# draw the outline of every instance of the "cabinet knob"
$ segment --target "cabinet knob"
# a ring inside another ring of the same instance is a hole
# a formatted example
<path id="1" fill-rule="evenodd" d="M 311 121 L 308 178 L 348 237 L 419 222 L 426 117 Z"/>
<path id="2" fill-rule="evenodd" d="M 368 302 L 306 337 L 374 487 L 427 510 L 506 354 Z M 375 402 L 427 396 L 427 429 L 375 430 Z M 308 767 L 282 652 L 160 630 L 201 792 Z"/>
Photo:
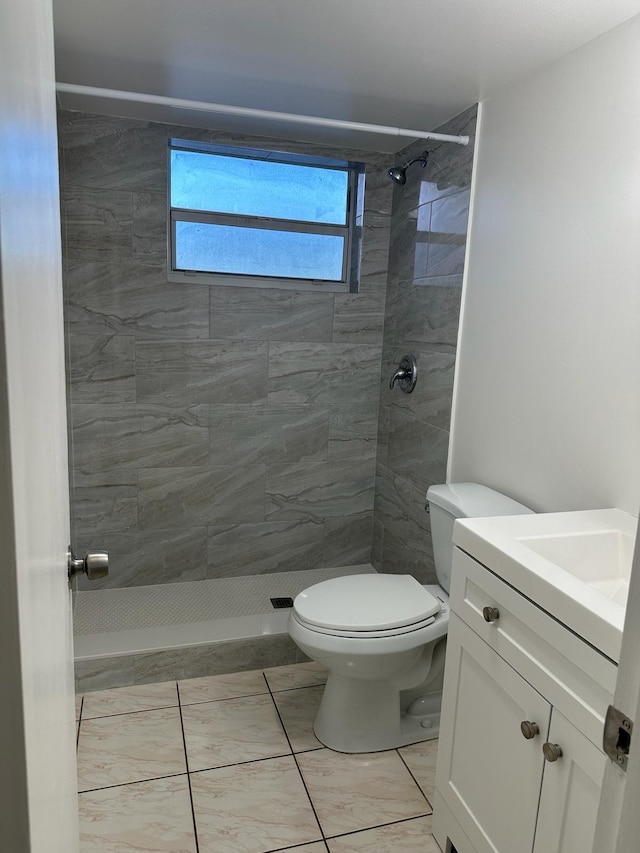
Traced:
<path id="1" fill-rule="evenodd" d="M 563 752 L 561 748 L 558 744 L 554 744 L 549 742 L 545 742 L 542 747 L 545 760 L 550 762 L 554 762 L 563 756 Z"/>
<path id="2" fill-rule="evenodd" d="M 498 608 L 495 607 L 485 606 L 482 611 L 484 620 L 489 623 L 493 622 L 498 620 L 500 615 Z"/>
<path id="3" fill-rule="evenodd" d="M 521 722 L 520 726 L 522 735 L 526 739 L 532 739 L 540 733 L 539 725 L 537 723 L 525 720 Z"/>

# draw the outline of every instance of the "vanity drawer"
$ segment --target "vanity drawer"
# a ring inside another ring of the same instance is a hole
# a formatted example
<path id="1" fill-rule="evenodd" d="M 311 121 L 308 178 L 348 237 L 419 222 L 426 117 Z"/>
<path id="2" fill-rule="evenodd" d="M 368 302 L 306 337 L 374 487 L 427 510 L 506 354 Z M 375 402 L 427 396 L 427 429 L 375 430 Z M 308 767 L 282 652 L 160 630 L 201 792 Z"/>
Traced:
<path id="1" fill-rule="evenodd" d="M 450 597 L 451 609 L 477 634 L 579 728 L 596 746 L 601 746 L 604 720 L 608 705 L 613 701 L 617 668 L 615 664 L 492 572 L 458 548 L 454 548 Z M 486 621 L 483 608 L 496 608 L 498 616 L 492 621 Z"/>

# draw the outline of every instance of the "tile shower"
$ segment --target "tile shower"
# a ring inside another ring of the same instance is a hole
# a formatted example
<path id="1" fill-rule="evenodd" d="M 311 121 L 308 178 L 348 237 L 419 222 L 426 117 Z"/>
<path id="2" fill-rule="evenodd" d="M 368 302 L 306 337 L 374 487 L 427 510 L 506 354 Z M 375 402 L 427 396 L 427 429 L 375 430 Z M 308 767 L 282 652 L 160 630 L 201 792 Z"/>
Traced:
<path id="1" fill-rule="evenodd" d="M 431 145 L 427 170 L 410 174 L 406 187 L 397 188 L 384 176 L 392 156 L 86 114 L 62 112 L 59 118 L 67 338 L 73 545 L 77 552 L 104 546 L 111 556 L 110 576 L 90 589 L 123 592 L 127 588 L 265 576 L 319 569 L 373 564 L 378 570 L 415 573 L 420 580 L 433 580 L 428 523 L 423 507 L 425 487 L 444 478 L 473 146 Z M 367 165 L 361 291 L 355 295 L 166 282 L 166 146 L 170 136 L 360 160 Z M 80 664 L 79 673 L 88 688 L 294 662 L 295 651 L 278 635 L 265 659 L 266 638 L 241 647 L 237 656 L 199 647 L 161 659 L 159 667 L 135 675 L 133 658 Z M 417 355 L 422 376 L 413 395 L 388 392 L 388 377 L 405 350 Z M 438 130 L 474 133 L 474 108 Z M 396 157 L 414 156 L 420 145 L 412 145 Z"/>

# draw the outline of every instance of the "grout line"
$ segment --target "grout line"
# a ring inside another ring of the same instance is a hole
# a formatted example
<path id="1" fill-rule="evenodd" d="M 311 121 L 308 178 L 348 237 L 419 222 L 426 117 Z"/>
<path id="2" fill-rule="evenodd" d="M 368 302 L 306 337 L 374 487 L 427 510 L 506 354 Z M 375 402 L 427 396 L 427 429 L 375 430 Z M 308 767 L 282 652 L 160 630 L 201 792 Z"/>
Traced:
<path id="1" fill-rule="evenodd" d="M 431 814 L 421 814 L 410 817 L 371 826 L 365 827 L 361 829 L 354 830 L 344 833 L 342 833 L 328 837 L 328 840 L 331 840 L 355 835 L 372 830 L 386 827 L 387 826 L 391 826 L 398 825 L 427 817 L 431 817 Z"/>
<path id="2" fill-rule="evenodd" d="M 189 771 L 192 776 L 197 773 L 212 772 L 227 768 L 232 767 L 256 763 L 266 762 L 278 758 L 290 757 L 292 753 L 280 753 L 260 758 L 255 758 L 232 762 L 227 764 L 212 766 Z"/>
<path id="3" fill-rule="evenodd" d="M 422 788 L 420 784 L 417 780 L 414 774 L 404 759 L 398 748 L 394 751 L 396 751 L 400 758 L 419 790 L 433 812 L 433 807 L 431 803 Z"/>
<path id="4" fill-rule="evenodd" d="M 78 791 L 78 794 L 90 793 L 96 791 L 112 789 L 112 788 L 127 787 L 138 784 L 170 778 L 175 778 L 187 775 L 186 771 L 179 773 L 168 774 L 157 777 L 153 777 L 135 780 L 130 782 L 124 782 L 113 785 L 109 785 Z"/>
<path id="5" fill-rule="evenodd" d="M 84 722 L 101 719 L 113 718 L 123 716 L 130 716 L 136 714 L 146 713 L 161 710 L 165 710 L 179 707 L 177 702 L 173 705 L 161 705 L 156 707 L 137 710 L 120 712 L 112 714 L 102 714 L 90 717 L 83 718 Z"/>
<path id="6" fill-rule="evenodd" d="M 272 693 L 271 689 L 269 688 L 271 698 L 289 746 L 301 780 L 306 793 L 320 832 L 323 840 L 325 840 L 325 835 L 323 830 L 315 807 L 295 753 L 287 732 L 279 710 Z M 268 687 L 268 682 L 265 675 L 264 677 Z"/>
<path id="7" fill-rule="evenodd" d="M 184 727 L 182 712 L 182 706 L 180 700 L 180 692 L 178 683 L 176 681 L 176 688 L 178 700 L 178 706 L 180 717 L 181 728 L 186 767 L 192 818 L 194 833 L 194 837 L 196 848 L 196 853 L 199 853 L 199 846 L 198 835 L 193 798 L 190 773 L 189 768 L 189 764 Z"/>
<path id="8" fill-rule="evenodd" d="M 255 697 L 268 695 L 268 691 L 264 691 L 266 692 L 258 693 L 243 694 L 236 696 L 228 697 L 224 697 L 216 699 L 205 699 L 194 702 L 188 702 L 181 700 L 180 703 L 181 707 L 190 707 L 197 705 L 211 704 L 217 702 L 232 701 L 236 699 L 252 698 Z"/>

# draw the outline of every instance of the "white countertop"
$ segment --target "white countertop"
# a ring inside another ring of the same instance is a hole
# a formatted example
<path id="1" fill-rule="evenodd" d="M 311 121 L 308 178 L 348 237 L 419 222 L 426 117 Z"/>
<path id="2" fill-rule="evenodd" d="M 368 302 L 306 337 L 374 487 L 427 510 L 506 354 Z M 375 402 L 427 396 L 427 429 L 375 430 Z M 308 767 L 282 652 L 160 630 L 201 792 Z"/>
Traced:
<path id="1" fill-rule="evenodd" d="M 456 520 L 454 527 L 453 542 L 555 618 L 614 661 L 618 663 L 626 608 L 626 596 L 638 518 L 620 509 L 595 510 Z"/>

